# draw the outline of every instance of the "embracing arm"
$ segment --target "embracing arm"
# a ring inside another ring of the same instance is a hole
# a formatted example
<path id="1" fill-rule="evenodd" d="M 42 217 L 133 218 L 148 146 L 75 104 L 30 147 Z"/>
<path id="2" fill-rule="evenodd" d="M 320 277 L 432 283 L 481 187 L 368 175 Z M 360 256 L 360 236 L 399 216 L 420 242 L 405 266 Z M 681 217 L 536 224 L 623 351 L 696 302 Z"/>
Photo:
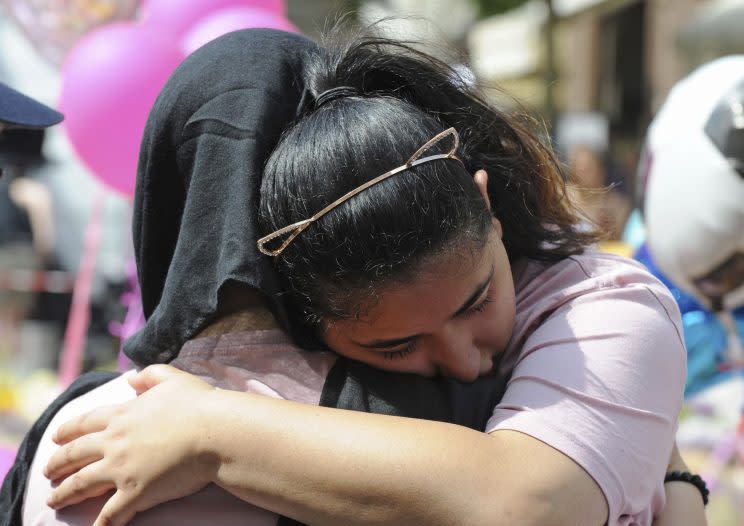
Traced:
<path id="1" fill-rule="evenodd" d="M 218 460 L 214 481 L 228 491 L 259 506 L 269 508 L 311 524 L 443 524 L 502 525 L 518 523 L 525 525 L 601 525 L 606 521 L 607 507 L 600 489 L 578 465 L 549 446 L 520 433 L 506 431 L 486 434 L 449 424 L 307 406 L 286 401 L 224 391 L 215 391 L 204 429 L 221 429 L 218 434 L 204 433 L 201 450 Z M 237 408 L 231 415 L 220 414 L 219 407 Z"/>
<path id="2" fill-rule="evenodd" d="M 149 369 L 132 380 L 139 390 L 153 388 L 131 405 L 105 407 L 61 426 L 55 439 L 66 444 L 51 461 L 46 473 L 56 479 L 98 458 L 102 459 L 63 481 L 55 494 L 54 508 L 117 489 L 115 496 L 105 505 L 96 524 L 122 525 L 136 513 L 161 502 L 192 493 L 212 480 L 242 499 L 313 524 L 507 524 L 519 517 L 519 524 L 603 524 L 598 515 L 607 512 L 591 505 L 605 502 L 592 480 L 570 460 L 540 442 L 514 432 L 497 432 L 490 436 L 452 425 L 313 407 L 239 393 L 215 390 L 188 374 L 163 366 Z M 688 484 L 667 484 L 667 506 L 653 526 L 704 526 L 703 504 L 695 488 Z M 686 470 L 675 448 L 668 470 Z M 283 424 L 275 418 L 277 408 L 295 419 Z M 109 446 L 96 451 L 92 446 L 103 437 Z M 152 434 L 152 422 L 160 423 L 160 432 Z M 162 451 L 156 458 L 146 453 L 152 450 Z M 298 429 L 304 427 L 306 433 L 298 438 Z M 272 447 L 266 448 L 266 432 Z M 340 423 L 345 431 L 333 430 Z M 182 425 L 186 418 L 192 425 Z"/>
<path id="3" fill-rule="evenodd" d="M 221 443 L 210 451 L 225 455 L 217 472 L 217 483 L 243 497 L 267 499 L 255 503 L 273 508 L 280 504 L 282 512 L 310 523 L 325 524 L 357 523 L 422 524 L 557 524 L 585 525 L 616 524 L 625 513 L 650 522 L 649 496 L 660 497 L 683 391 L 686 357 L 672 297 L 663 290 L 641 285 L 597 290 L 560 306 L 528 337 L 505 394 L 488 425 L 486 434 L 446 424 L 358 414 L 323 408 L 308 408 L 290 402 L 252 398 L 250 403 L 237 404 L 243 395 L 222 392 L 223 402 L 235 401 L 241 416 L 225 423 L 233 437 L 248 433 L 245 444 Z M 246 444 L 251 458 L 239 458 Z M 266 451 L 261 444 L 276 446 Z"/>
<path id="4" fill-rule="evenodd" d="M 607 505 L 600 489 L 591 477 L 569 458 L 543 443 L 519 432 L 502 431 L 486 434 L 450 424 L 329 409 L 228 391 L 217 391 L 211 403 L 215 407 L 205 415 L 205 429 L 221 429 L 220 434 L 203 434 L 200 448 L 208 457 L 216 459 L 214 482 L 242 499 L 313 524 L 478 525 L 602 525 L 607 521 Z M 655 519 L 653 526 L 703 526 L 707 523 L 698 489 L 687 483 L 665 484 L 667 501 L 663 513 Z M 688 471 L 675 446 L 668 470 Z M 221 406 L 238 408 L 229 418 L 218 410 Z M 269 442 L 275 454 L 266 449 Z"/>
<path id="5" fill-rule="evenodd" d="M 104 408 L 60 426 L 54 440 L 67 444 L 54 455 L 45 474 L 58 480 L 80 469 L 60 483 L 50 503 L 55 509 L 116 489 L 95 524 L 111 526 L 123 524 L 137 512 L 193 492 L 212 482 L 250 503 L 310 524 L 483 525 L 576 525 L 598 526 L 605 523 L 607 510 L 602 493 L 590 477 L 571 460 L 550 447 L 521 433 L 501 431 L 489 435 L 450 424 L 311 406 L 250 394 L 214 389 L 201 380 L 167 366 L 153 366 L 129 380 L 139 392 L 148 391 L 129 404 Z"/>

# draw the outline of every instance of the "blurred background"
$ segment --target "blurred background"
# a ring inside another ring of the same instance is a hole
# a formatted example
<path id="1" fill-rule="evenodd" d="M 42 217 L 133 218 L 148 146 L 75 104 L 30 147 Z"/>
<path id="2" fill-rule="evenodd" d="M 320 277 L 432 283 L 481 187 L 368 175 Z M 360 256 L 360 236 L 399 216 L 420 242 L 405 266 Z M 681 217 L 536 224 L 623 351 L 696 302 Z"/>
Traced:
<path id="1" fill-rule="evenodd" d="M 703 473 L 712 489 L 710 525 L 744 525 L 744 426 L 740 425 L 744 395 L 740 362 L 732 357 L 732 346 L 741 351 L 742 311 L 732 305 L 723 312 L 659 270 L 647 245 L 641 204 L 649 165 L 647 129 L 675 84 L 698 66 L 724 55 L 744 54 L 744 0 L 286 0 L 0 0 L 0 81 L 66 113 L 66 122 L 45 131 L 9 130 L 0 136 L 0 321 L 0 448 L 7 453 L 0 461 L 0 475 L 28 426 L 59 391 L 84 370 L 126 368 L 119 352 L 121 341 L 143 324 L 132 258 L 130 216 L 137 152 L 147 112 L 168 75 L 188 53 L 221 34 L 245 27 L 273 27 L 302 33 L 315 39 L 342 14 L 366 24 L 391 16 L 379 28 L 393 36 L 420 41 L 423 48 L 448 60 L 467 81 L 477 83 L 497 106 L 535 115 L 563 163 L 571 196 L 584 210 L 587 221 L 600 225 L 607 234 L 602 249 L 638 258 L 670 285 L 685 315 L 685 333 L 691 357 L 687 405 L 678 437 L 692 468 Z"/>

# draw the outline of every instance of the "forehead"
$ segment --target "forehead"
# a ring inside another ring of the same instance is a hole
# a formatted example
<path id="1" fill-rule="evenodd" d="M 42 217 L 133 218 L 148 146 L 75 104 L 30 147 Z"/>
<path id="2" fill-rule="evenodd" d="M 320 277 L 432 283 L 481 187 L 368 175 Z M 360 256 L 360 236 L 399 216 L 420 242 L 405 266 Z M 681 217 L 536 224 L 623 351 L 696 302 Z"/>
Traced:
<path id="1" fill-rule="evenodd" d="M 497 274 L 501 270 L 494 267 L 495 256 L 493 242 L 490 237 L 486 244 L 431 258 L 423 262 L 418 270 L 407 280 L 388 284 L 377 291 L 375 298 L 366 305 L 362 304 L 359 315 L 352 321 L 341 320 L 333 323 L 335 328 L 353 330 L 356 336 L 361 337 L 360 331 L 374 333 L 379 337 L 379 332 L 390 333 L 423 331 L 430 323 L 444 321 L 452 316 L 493 271 Z"/>

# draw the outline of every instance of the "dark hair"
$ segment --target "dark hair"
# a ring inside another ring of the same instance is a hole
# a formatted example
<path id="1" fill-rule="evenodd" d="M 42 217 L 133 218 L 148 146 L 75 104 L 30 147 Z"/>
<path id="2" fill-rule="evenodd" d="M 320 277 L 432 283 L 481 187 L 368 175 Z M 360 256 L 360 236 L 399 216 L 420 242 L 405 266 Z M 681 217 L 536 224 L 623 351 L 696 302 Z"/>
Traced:
<path id="1" fill-rule="evenodd" d="M 421 145 L 446 128 L 455 127 L 462 141 L 457 155 L 465 165 L 455 160 L 437 160 L 407 170 L 368 189 L 334 209 L 299 235 L 275 260 L 296 319 L 315 329 L 323 319 L 359 315 L 360 304 L 366 305 L 387 284 L 409 280 L 429 258 L 438 257 L 445 250 L 464 252 L 484 244 L 491 229 L 491 214 L 471 177 L 481 167 L 489 174 L 488 192 L 494 214 L 503 224 L 505 246 L 511 260 L 522 257 L 554 261 L 582 251 L 594 239 L 591 233 L 577 228 L 578 218 L 566 199 L 564 182 L 554 155 L 522 119 L 511 117 L 491 107 L 446 64 L 403 43 L 374 36 L 360 36 L 345 45 L 326 45 L 308 59 L 305 82 L 313 96 L 321 99 L 286 131 L 267 163 L 261 188 L 260 227 L 263 235 L 309 217 L 345 193 L 371 179 L 406 162 Z M 451 144 L 446 141 L 430 153 L 444 153 Z"/>

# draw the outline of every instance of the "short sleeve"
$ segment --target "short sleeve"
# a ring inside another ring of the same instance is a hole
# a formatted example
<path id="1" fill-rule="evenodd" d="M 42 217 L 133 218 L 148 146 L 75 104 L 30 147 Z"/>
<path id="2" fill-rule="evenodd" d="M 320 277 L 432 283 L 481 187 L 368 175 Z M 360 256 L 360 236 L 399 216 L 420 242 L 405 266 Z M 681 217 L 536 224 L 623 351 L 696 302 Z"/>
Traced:
<path id="1" fill-rule="evenodd" d="M 632 524 L 649 524 L 664 505 L 663 480 L 675 434 L 678 414 L 681 408 L 686 371 L 686 354 L 680 330 L 680 314 L 671 296 L 664 288 L 637 284 L 633 286 L 593 290 L 567 301 L 547 316 L 525 341 L 504 396 L 487 424 L 486 431 L 510 430 L 522 432 L 548 444 L 574 460 L 597 482 L 606 497 L 609 508 L 609 526 Z"/>

